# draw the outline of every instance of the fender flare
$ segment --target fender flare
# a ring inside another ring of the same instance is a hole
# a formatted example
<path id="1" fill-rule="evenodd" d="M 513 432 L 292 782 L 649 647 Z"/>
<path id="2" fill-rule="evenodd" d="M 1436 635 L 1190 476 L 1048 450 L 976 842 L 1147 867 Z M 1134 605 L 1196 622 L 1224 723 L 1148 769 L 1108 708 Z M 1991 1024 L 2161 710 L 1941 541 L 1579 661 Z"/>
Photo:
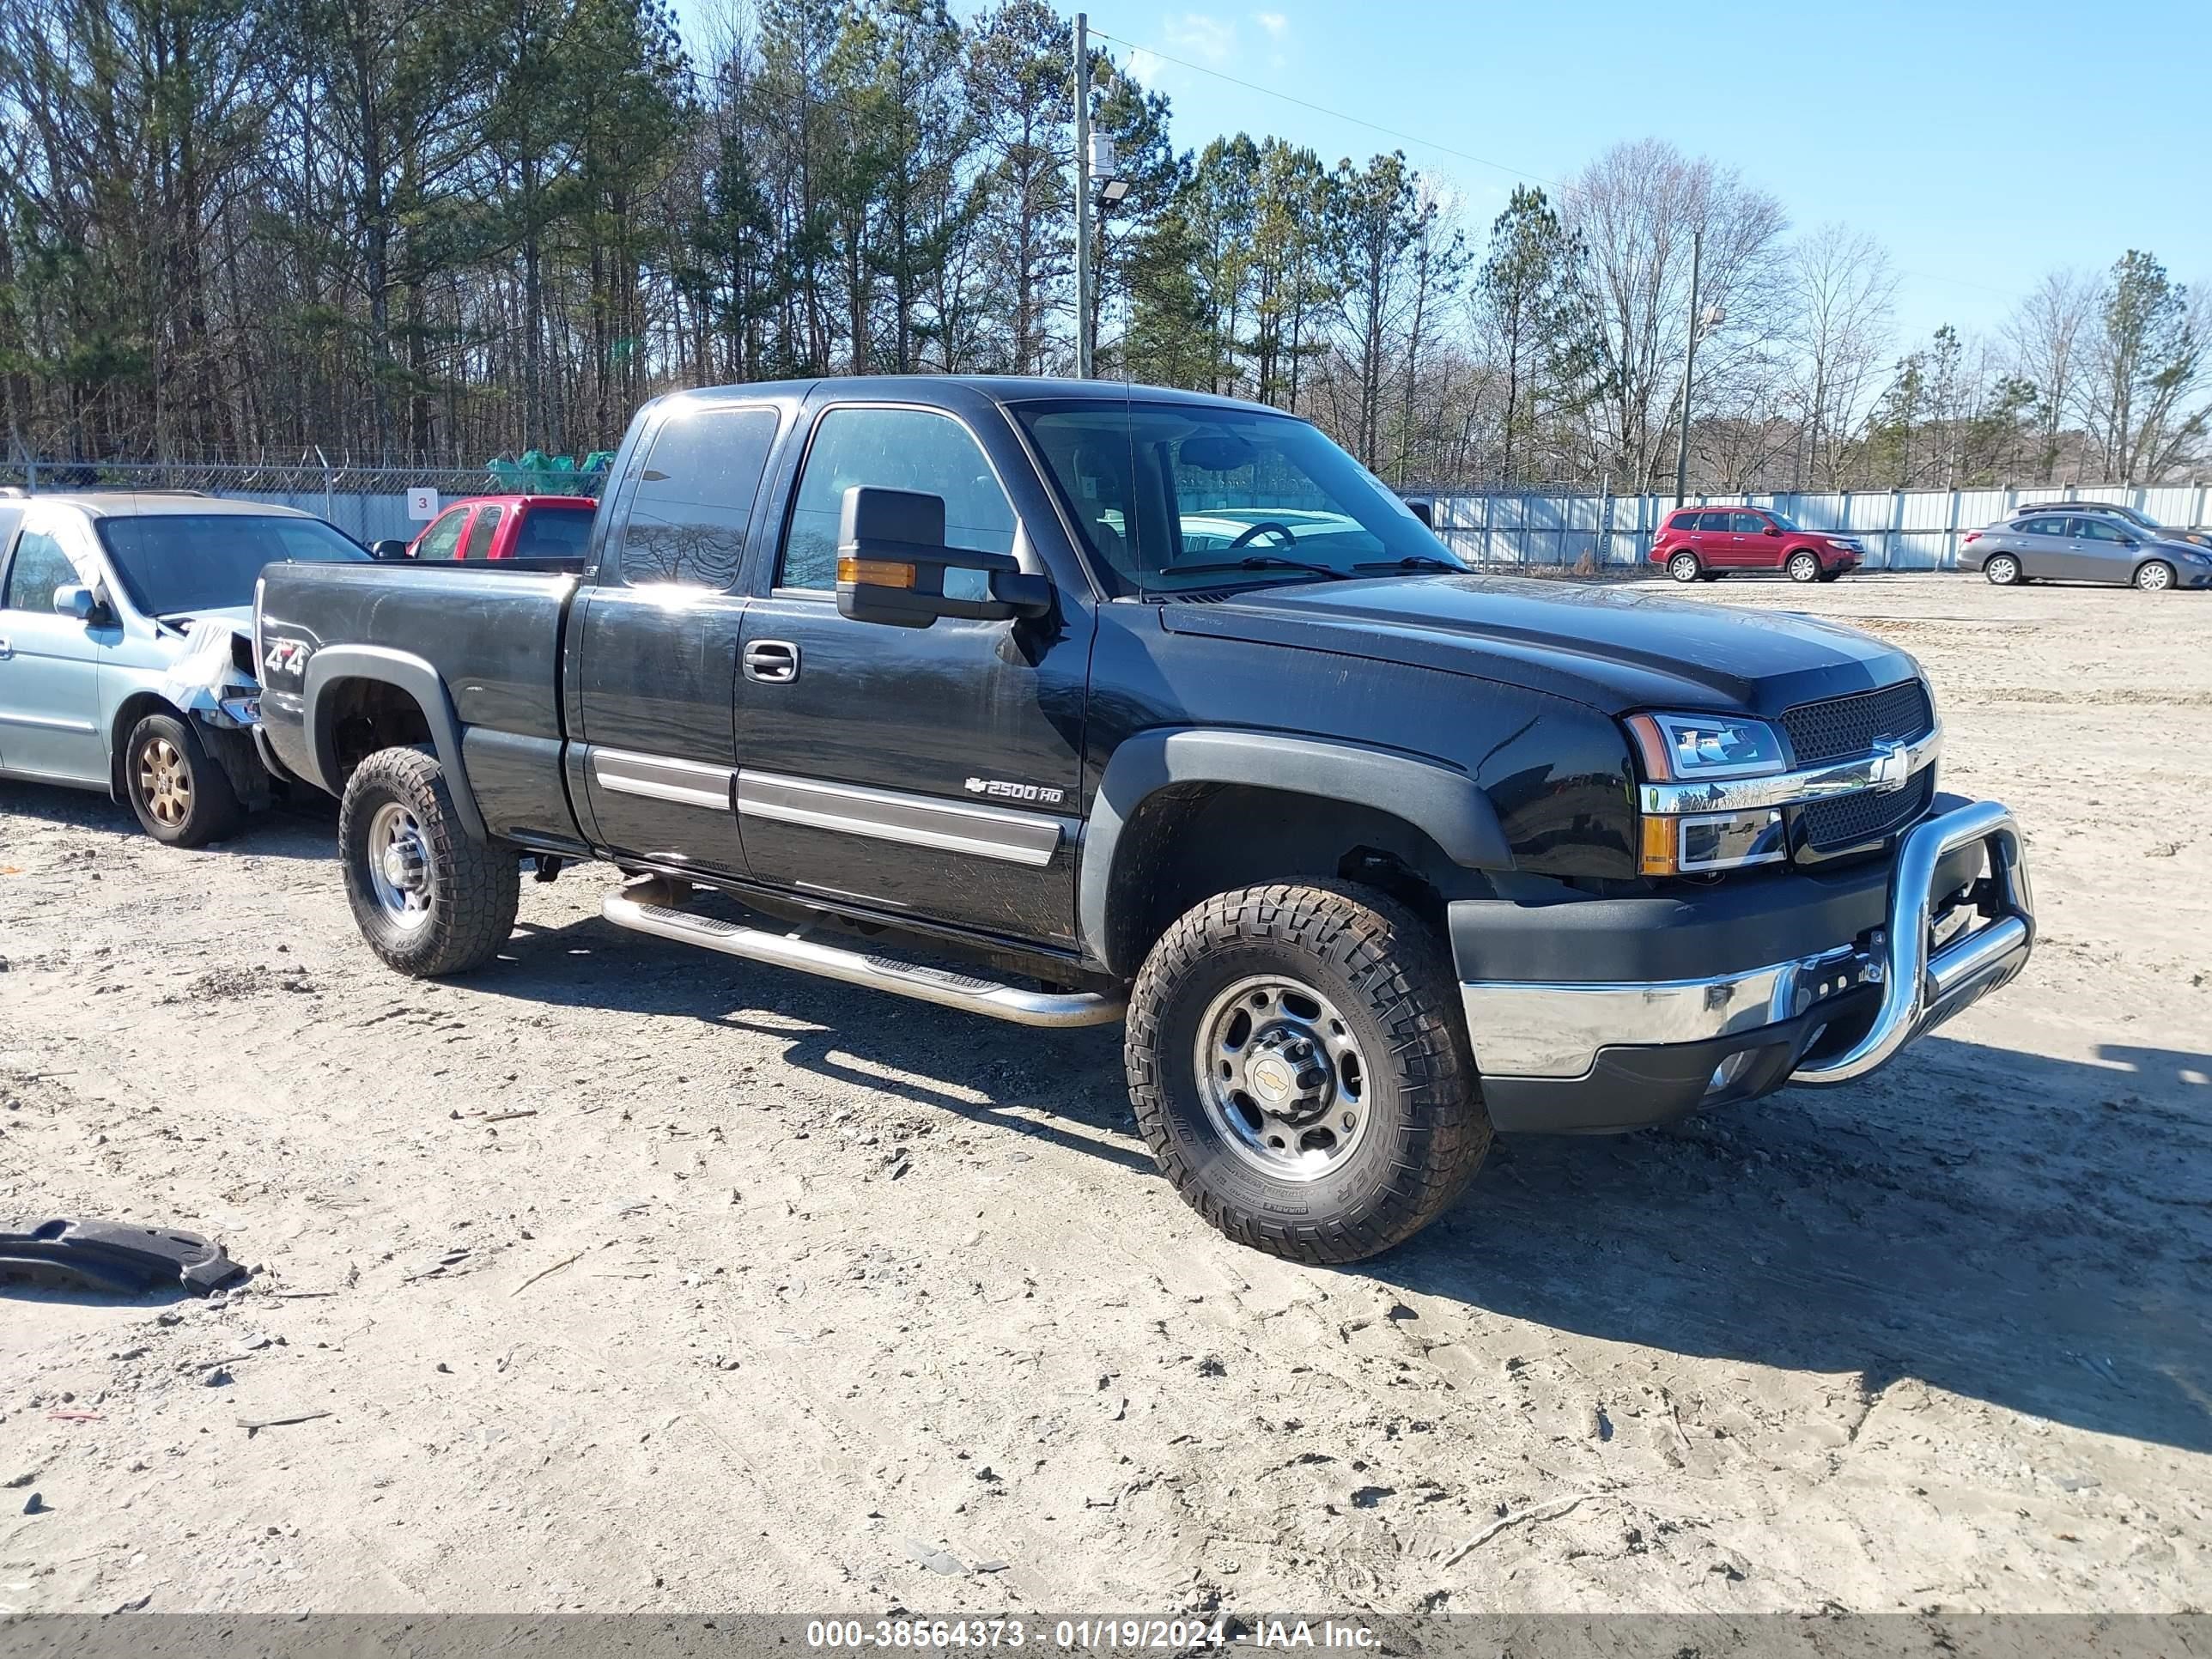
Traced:
<path id="1" fill-rule="evenodd" d="M 463 830 L 474 841 L 489 838 L 464 767 L 460 723 L 443 678 L 427 659 L 384 647 L 340 644 L 319 650 L 309 658 L 303 680 L 302 711 L 313 776 L 309 780 L 333 797 L 343 793 L 333 730 L 321 717 L 325 698 L 341 683 L 362 680 L 387 684 L 409 694 L 422 710 Z"/>
<path id="2" fill-rule="evenodd" d="M 1139 733 L 1115 747 L 1091 803 L 1078 872 L 1078 933 L 1088 953 L 1117 973 L 1134 972 L 1134 964 L 1113 961 L 1111 917 L 1115 866 L 1120 839 L 1149 797 L 1174 784 L 1200 783 L 1252 786 L 1363 805 L 1380 805 L 1423 831 L 1455 863 L 1470 869 L 1510 872 L 1515 862 L 1492 803 L 1475 780 L 1462 771 L 1413 756 L 1350 742 L 1289 736 L 1259 731 L 1212 728 L 1166 728 Z"/>

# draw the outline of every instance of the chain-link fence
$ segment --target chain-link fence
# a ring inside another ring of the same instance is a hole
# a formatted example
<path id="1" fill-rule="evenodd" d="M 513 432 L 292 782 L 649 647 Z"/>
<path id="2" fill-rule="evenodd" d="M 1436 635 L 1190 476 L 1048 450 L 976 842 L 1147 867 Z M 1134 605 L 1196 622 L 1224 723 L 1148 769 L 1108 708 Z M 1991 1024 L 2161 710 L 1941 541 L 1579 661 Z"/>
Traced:
<path id="1" fill-rule="evenodd" d="M 317 514 L 364 543 L 387 538 L 410 538 L 445 501 L 465 496 L 526 494 L 597 496 L 605 476 L 602 469 L 567 466 L 530 466 L 502 459 L 473 467 L 299 463 L 56 460 L 18 458 L 0 461 L 0 485 L 33 495 L 74 491 L 121 492 L 188 492 L 287 507 Z"/>

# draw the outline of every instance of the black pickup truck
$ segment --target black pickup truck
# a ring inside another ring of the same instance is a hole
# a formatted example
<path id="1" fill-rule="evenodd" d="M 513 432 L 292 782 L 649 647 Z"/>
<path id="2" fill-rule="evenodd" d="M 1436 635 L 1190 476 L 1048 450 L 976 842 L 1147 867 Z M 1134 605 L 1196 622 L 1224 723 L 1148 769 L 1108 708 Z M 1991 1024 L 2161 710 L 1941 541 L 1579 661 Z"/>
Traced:
<path id="1" fill-rule="evenodd" d="M 2019 833 L 2004 807 L 1936 793 L 1941 726 L 1911 657 L 1850 629 L 1615 587 L 1494 579 L 1467 572 L 1413 512 L 1307 422 L 1218 398 L 1086 382 L 908 378 L 754 386 L 668 395 L 640 411 L 619 453 L 584 556 L 568 562 L 272 567 L 255 607 L 265 758 L 339 796 L 343 877 L 368 942 L 401 972 L 442 975 L 486 963 L 509 936 L 521 865 L 606 860 L 632 876 L 603 902 L 616 925 L 1036 1027 L 1126 1021 L 1127 1079 L 1142 1133 L 1181 1193 L 1231 1237 L 1303 1261 L 1352 1261 L 1400 1242 L 1439 1212 L 1480 1164 L 1493 1131 L 1618 1132 L 1796 1084 L 1845 1083 L 2021 969 L 2034 928 Z"/>

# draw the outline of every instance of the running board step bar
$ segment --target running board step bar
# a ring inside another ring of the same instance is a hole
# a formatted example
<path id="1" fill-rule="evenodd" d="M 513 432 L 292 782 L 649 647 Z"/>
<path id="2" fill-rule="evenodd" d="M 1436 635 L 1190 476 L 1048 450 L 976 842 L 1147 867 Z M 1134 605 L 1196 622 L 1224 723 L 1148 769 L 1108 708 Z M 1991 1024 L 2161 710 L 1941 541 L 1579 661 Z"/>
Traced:
<path id="1" fill-rule="evenodd" d="M 615 890 L 603 900 L 602 915 L 616 926 L 738 957 L 1033 1027 L 1066 1028 L 1110 1024 L 1124 1017 L 1123 1000 L 1095 994 L 1030 991 L 967 975 L 825 944 L 799 933 L 778 933 L 631 899 Z"/>

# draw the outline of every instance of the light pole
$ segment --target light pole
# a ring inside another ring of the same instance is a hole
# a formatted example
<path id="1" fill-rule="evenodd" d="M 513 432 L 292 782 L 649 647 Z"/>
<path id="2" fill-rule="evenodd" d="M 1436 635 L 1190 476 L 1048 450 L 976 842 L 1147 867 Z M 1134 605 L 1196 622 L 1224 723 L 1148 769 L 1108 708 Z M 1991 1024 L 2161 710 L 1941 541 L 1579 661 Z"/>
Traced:
<path id="1" fill-rule="evenodd" d="M 1073 87 L 1076 185 L 1077 378 L 1087 379 L 1092 376 L 1092 346 L 1091 336 L 1091 245 L 1089 75 L 1086 13 L 1078 12 L 1073 20 Z"/>
<path id="2" fill-rule="evenodd" d="M 1689 322 L 1679 427 L 1675 507 L 1681 507 L 1686 497 L 1687 461 L 1695 351 L 1702 334 L 1719 325 L 1725 315 L 1717 305 L 1701 311 L 1698 305 L 1701 277 L 1702 228 L 1693 231 L 1692 267 L 1690 289 Z"/>

